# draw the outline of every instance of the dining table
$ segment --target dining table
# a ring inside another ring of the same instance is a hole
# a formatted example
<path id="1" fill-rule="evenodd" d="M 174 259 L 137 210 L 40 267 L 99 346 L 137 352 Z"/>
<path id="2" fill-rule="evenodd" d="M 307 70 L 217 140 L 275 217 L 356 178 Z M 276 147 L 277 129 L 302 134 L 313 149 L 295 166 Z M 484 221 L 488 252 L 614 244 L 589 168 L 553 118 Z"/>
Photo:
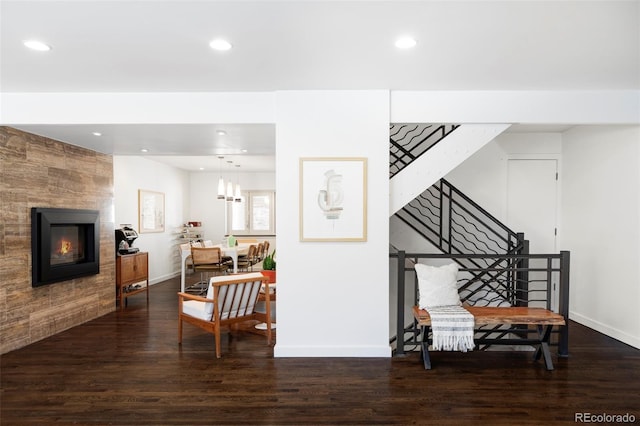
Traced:
<path id="1" fill-rule="evenodd" d="M 233 263 L 233 273 L 237 273 L 238 269 L 237 265 L 239 256 L 247 255 L 251 244 L 243 243 L 238 243 L 237 245 L 230 247 L 225 244 L 205 244 L 205 247 L 216 247 L 220 248 L 222 255 L 232 258 Z M 182 245 L 181 248 L 181 291 L 184 292 L 186 287 L 186 260 L 191 254 L 190 246 Z"/>

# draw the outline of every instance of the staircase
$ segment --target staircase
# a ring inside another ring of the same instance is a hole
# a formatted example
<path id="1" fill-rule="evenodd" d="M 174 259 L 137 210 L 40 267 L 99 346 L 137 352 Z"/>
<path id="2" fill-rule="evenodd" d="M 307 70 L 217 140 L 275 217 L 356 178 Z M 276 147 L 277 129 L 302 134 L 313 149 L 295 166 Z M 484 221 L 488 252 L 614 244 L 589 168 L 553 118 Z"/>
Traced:
<path id="1" fill-rule="evenodd" d="M 404 327 L 405 273 L 414 268 L 408 262 L 417 262 L 419 258 L 432 259 L 449 259 L 460 264 L 459 291 L 461 300 L 472 305 L 485 306 L 527 306 L 531 303 L 543 303 L 550 309 L 551 282 L 559 275 L 561 279 L 561 312 L 568 321 L 568 251 L 558 255 L 530 255 L 527 242 L 522 233 L 515 233 L 442 177 L 507 128 L 509 125 L 461 125 L 427 124 L 418 125 L 396 124 L 390 128 L 390 214 L 434 246 L 438 254 L 406 254 L 404 249 L 390 255 L 397 258 L 398 288 L 397 336 L 403 336 L 402 343 L 396 341 L 397 353 L 404 354 L 404 344 L 414 344 L 419 332 L 414 324 Z M 496 327 L 476 330 L 476 339 L 482 342 L 507 337 L 518 329 L 503 330 Z M 563 327 L 561 338 L 560 351 L 566 354 L 568 341 L 567 327 Z M 530 267 L 529 262 L 542 262 L 542 266 Z M 415 303 L 415 293 L 410 303 Z"/>
<path id="2" fill-rule="evenodd" d="M 510 253 L 522 244 L 516 234 L 444 179 L 442 177 L 510 126 L 505 124 L 479 125 L 433 124 L 392 124 L 390 131 L 390 215 L 394 214 L 444 253 Z"/>
<path id="3" fill-rule="evenodd" d="M 497 125 L 397 124 L 390 127 L 390 170 L 392 195 L 399 185 L 408 185 L 406 181 L 412 181 L 411 193 L 437 176 L 437 180 L 425 190 L 423 189 L 395 212 L 395 216 L 428 241 L 443 254 L 478 254 L 482 255 L 499 254 L 528 254 L 528 246 L 523 234 L 515 233 L 442 177 L 442 172 L 435 174 L 434 170 L 451 170 L 507 128 L 509 125 Z M 474 305 L 527 305 L 526 295 L 518 286 L 519 279 L 524 278 L 517 273 L 522 261 L 514 259 L 462 258 L 454 259 L 466 270 L 475 271 L 461 276 L 460 296 L 462 300 Z M 424 169 L 429 167 L 428 162 L 440 164 L 436 169 L 432 167 L 428 179 L 424 179 Z"/>
<path id="4" fill-rule="evenodd" d="M 509 124 L 491 124 L 437 125 L 428 124 L 419 126 L 413 131 L 409 131 L 402 125 L 391 125 L 390 152 L 390 211 L 390 215 L 394 214 L 432 185 L 509 127 Z"/>

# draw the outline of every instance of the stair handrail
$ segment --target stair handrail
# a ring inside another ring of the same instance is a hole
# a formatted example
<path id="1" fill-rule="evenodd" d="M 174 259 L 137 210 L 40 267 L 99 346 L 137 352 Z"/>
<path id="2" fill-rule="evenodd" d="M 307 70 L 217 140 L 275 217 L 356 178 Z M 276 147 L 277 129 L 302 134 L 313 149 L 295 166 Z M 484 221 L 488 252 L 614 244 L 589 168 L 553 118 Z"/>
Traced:
<path id="1" fill-rule="evenodd" d="M 445 253 L 468 253 L 472 252 L 483 253 L 515 253 L 522 247 L 523 239 L 521 235 L 512 230 L 467 196 L 445 179 L 441 180 L 430 187 L 400 210 L 395 215 Z M 475 250 L 453 237 L 461 234 L 460 228 L 475 238 L 475 242 L 466 237 L 467 242 L 475 246 Z M 469 226 L 453 219 L 455 215 L 460 216 Z M 495 244 L 500 250 L 489 246 L 490 242 Z M 476 243 L 486 246 L 482 249 Z M 472 230 L 466 228 L 475 228 L 475 235 Z M 428 235 L 427 230 L 433 235 Z"/>

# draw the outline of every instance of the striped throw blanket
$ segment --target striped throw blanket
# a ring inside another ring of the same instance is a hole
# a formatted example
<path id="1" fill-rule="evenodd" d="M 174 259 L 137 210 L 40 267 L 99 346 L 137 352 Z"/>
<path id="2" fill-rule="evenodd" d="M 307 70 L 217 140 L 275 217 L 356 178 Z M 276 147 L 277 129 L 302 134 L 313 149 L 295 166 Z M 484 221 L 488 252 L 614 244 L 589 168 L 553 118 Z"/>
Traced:
<path id="1" fill-rule="evenodd" d="M 464 352 L 473 350 L 474 346 L 474 316 L 461 306 L 440 306 L 438 307 L 430 307 L 427 309 L 431 319 L 431 323 L 433 342 L 432 346 L 433 350 L 459 351 Z"/>

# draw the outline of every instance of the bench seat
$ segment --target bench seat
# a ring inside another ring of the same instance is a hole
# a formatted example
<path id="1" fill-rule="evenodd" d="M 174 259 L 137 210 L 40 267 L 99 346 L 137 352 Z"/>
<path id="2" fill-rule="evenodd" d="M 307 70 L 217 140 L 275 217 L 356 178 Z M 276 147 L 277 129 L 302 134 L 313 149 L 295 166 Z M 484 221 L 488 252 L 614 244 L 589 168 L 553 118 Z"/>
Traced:
<path id="1" fill-rule="evenodd" d="M 553 370 L 553 366 L 548 345 L 553 326 L 561 326 L 566 324 L 563 316 L 543 308 L 525 307 L 490 307 L 464 306 L 474 317 L 475 326 L 494 325 L 519 325 L 524 326 L 535 325 L 537 330 L 537 338 L 533 339 L 504 340 L 496 339 L 489 342 L 493 344 L 531 344 L 538 347 L 533 359 L 537 360 L 543 356 L 547 370 Z M 421 354 L 425 369 L 431 369 L 431 363 L 428 350 L 429 342 L 429 331 L 431 324 L 431 319 L 427 311 L 414 305 L 413 312 L 417 323 L 421 328 L 422 335 L 421 344 Z"/>

